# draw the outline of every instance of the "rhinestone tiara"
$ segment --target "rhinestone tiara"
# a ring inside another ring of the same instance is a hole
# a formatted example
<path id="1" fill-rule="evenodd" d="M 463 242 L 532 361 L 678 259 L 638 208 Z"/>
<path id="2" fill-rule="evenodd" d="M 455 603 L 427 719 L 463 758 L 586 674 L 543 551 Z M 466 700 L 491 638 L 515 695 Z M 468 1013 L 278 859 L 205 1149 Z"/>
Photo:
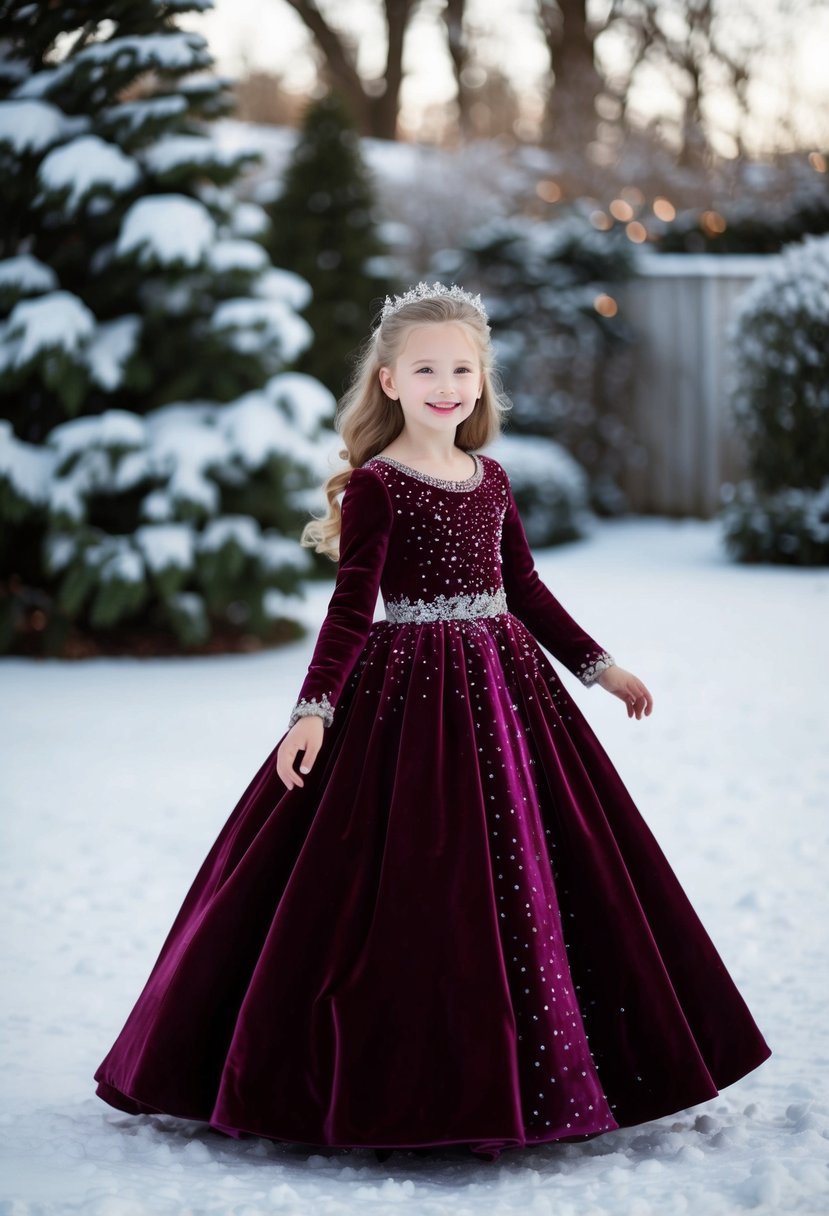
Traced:
<path id="1" fill-rule="evenodd" d="M 439 282 L 430 284 L 422 281 L 401 296 L 387 296 L 379 318 L 379 325 L 407 304 L 426 299 L 447 297 L 470 304 L 480 313 L 484 321 L 488 322 L 488 316 L 480 294 L 473 295 L 454 283 L 450 288 Z"/>

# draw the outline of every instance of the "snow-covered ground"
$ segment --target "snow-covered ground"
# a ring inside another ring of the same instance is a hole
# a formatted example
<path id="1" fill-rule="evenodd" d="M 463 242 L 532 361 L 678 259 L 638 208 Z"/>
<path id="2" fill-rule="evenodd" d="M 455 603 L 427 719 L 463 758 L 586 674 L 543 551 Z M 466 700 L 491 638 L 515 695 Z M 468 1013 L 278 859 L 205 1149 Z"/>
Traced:
<path id="1" fill-rule="evenodd" d="M 619 701 L 562 673 L 609 751 L 706 925 L 774 1053 L 768 1062 L 708 1102 L 640 1127 L 617 1130 L 590 1142 L 505 1151 L 494 1164 L 447 1151 L 435 1161 L 399 1151 L 380 1164 L 371 1152 L 313 1152 L 257 1139 L 233 1141 L 196 1124 L 119 1113 L 95 1097 L 92 1075 L 136 998 L 197 867 L 252 775 L 283 731 L 308 663 L 314 638 L 270 654 L 177 661 L 0 662 L 3 808 L 2 881 L 4 904 L 0 1143 L 5 1160 L 0 1195 L 2 1216 L 160 1216 L 375 1213 L 529 1213 L 556 1216 L 663 1216 L 829 1212 L 829 1145 L 826 899 L 827 789 L 824 635 L 829 614 L 829 572 L 731 566 L 722 553 L 715 523 L 633 520 L 601 525 L 591 540 L 536 555 L 540 574 L 578 620 L 653 690 L 653 717 L 629 721 Z M 316 587 L 306 610 L 313 630 L 320 624 L 331 588 Z"/>

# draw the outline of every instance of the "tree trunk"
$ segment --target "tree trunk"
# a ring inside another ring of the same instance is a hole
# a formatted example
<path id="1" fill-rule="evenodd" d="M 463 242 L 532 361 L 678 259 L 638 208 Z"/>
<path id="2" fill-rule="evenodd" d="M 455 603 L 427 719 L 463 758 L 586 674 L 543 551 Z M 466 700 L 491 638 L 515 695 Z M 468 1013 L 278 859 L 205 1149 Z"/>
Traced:
<path id="1" fill-rule="evenodd" d="M 594 34 L 588 23 L 585 0 L 537 0 L 538 17 L 549 51 L 555 82 L 548 95 L 545 120 L 545 140 L 552 146 L 563 151 L 582 151 L 596 136 L 597 115 L 594 102 L 604 86 L 594 61 Z"/>
<path id="2" fill-rule="evenodd" d="M 463 80 L 463 73 L 468 60 L 469 49 L 464 33 L 465 0 L 446 0 L 443 16 L 446 27 L 448 48 L 456 81 L 459 131 L 462 139 L 470 134 L 471 126 L 469 114 L 470 104 L 469 90 Z"/>
<path id="3" fill-rule="evenodd" d="M 389 140 L 396 140 L 400 93 L 403 77 L 402 57 L 405 35 L 419 0 L 384 0 L 383 6 L 386 20 L 388 43 L 385 71 L 377 89 L 367 85 L 358 72 L 353 54 L 339 31 L 330 25 L 314 0 L 286 0 L 300 17 L 314 39 L 324 58 L 325 70 L 330 85 L 342 95 L 351 110 L 356 125 L 361 134 Z"/>
<path id="4" fill-rule="evenodd" d="M 386 18 L 388 47 L 384 77 L 386 90 L 378 96 L 371 98 L 369 108 L 371 129 L 370 133 L 379 139 L 396 140 L 400 93 L 403 77 L 402 57 L 405 33 L 418 0 L 385 0 L 384 5 Z"/>

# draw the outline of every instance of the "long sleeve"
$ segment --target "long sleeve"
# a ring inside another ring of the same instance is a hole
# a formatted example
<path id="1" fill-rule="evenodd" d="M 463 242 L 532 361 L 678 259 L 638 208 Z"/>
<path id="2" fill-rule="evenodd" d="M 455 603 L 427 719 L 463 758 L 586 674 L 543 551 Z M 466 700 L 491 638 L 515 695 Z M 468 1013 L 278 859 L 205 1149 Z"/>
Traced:
<path id="1" fill-rule="evenodd" d="M 509 611 L 523 622 L 539 642 L 587 686 L 592 685 L 602 670 L 615 664 L 613 657 L 581 628 L 556 599 L 539 577 L 512 491 L 507 478 L 508 504 L 503 524 L 501 543 L 502 574 Z"/>
<path id="2" fill-rule="evenodd" d="M 302 715 L 315 714 L 322 717 L 326 726 L 332 725 L 334 711 L 341 692 L 367 639 L 372 623 L 393 520 L 393 510 L 390 495 L 381 478 L 369 469 L 357 468 L 352 472 L 343 497 L 340 542 L 340 555 L 335 585 L 307 674 L 289 719 L 289 729 Z"/>

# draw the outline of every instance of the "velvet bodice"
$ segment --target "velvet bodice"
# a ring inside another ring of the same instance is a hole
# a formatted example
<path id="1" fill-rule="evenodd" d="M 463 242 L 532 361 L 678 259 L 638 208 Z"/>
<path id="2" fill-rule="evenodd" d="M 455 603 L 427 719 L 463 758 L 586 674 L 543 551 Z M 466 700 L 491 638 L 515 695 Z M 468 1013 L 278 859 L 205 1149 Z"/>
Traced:
<path id="1" fill-rule="evenodd" d="M 317 713 L 330 725 L 339 695 L 372 629 L 442 627 L 449 621 L 477 622 L 507 611 L 519 619 L 542 645 L 588 686 L 614 659 L 574 621 L 538 576 L 507 474 L 494 457 L 472 454 L 477 470 L 466 480 L 450 481 L 432 477 L 385 456 L 375 456 L 353 472 L 343 495 L 339 563 L 336 583 L 307 674 L 291 714 L 291 723 L 304 714 Z M 374 622 L 378 592 L 382 594 L 387 619 Z"/>

